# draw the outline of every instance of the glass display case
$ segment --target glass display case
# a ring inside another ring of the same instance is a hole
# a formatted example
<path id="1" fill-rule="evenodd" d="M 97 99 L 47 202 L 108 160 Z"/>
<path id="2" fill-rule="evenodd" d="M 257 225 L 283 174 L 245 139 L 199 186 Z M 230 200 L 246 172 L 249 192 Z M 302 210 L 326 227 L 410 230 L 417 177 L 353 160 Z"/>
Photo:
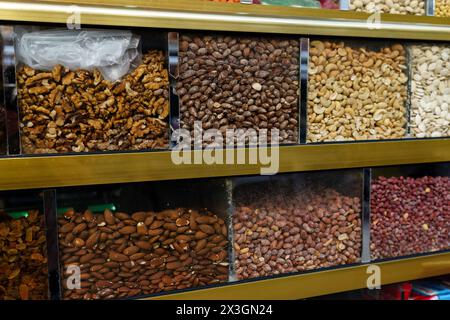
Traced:
<path id="1" fill-rule="evenodd" d="M 44 300 L 49 298 L 47 254 L 46 227 L 44 215 L 42 194 L 38 191 L 0 192 L 0 300 Z"/>
<path id="2" fill-rule="evenodd" d="M 409 47 L 411 88 L 411 110 L 410 133 L 412 137 L 418 138 L 433 137 L 433 138 L 450 136 L 450 45 L 446 44 L 414 44 Z"/>
<path id="3" fill-rule="evenodd" d="M 177 88 L 180 104 L 180 127 L 190 131 L 193 138 L 196 130 L 217 129 L 224 137 L 227 130 L 243 130 L 248 133 L 253 132 L 257 134 L 262 130 L 267 130 L 267 135 L 271 138 L 271 131 L 278 129 L 279 144 L 299 144 L 299 97 L 300 93 L 299 74 L 300 70 L 299 59 L 299 41 L 296 37 L 250 36 L 219 34 L 181 34 L 179 45 L 179 73 Z"/>
<path id="4" fill-rule="evenodd" d="M 169 134 L 169 84 L 166 53 L 167 34 L 154 31 L 133 32 L 125 30 L 103 30 L 84 28 L 80 30 L 43 29 L 15 26 L 15 38 L 17 97 L 22 154 L 131 150 L 168 149 Z"/>
<path id="5" fill-rule="evenodd" d="M 308 76 L 307 109 L 307 142 L 354 141 L 390 139 L 398 139 L 406 137 L 408 93 L 408 82 L 406 54 L 405 46 L 396 42 L 391 43 L 372 41 L 366 41 L 364 45 L 348 40 L 332 40 L 319 38 L 310 40 Z"/>
<path id="6" fill-rule="evenodd" d="M 209 179 L 103 186 L 57 190 L 59 254 L 63 299 L 104 299 L 125 298 L 149 295 L 176 290 L 190 289 L 227 282 L 229 273 L 227 199 L 226 185 L 223 179 Z M 72 284 L 74 267 L 79 271 L 81 281 L 79 288 Z"/>
<path id="7" fill-rule="evenodd" d="M 450 170 L 448 162 L 440 164 L 415 165 L 396 167 L 372 168 L 371 201 L 371 255 L 374 260 L 387 258 L 402 257 L 417 254 L 433 252 L 450 249 Z"/>
<path id="8" fill-rule="evenodd" d="M 361 261 L 362 247 L 362 213 L 363 177 L 361 169 L 325 172 L 285 174 L 272 177 L 245 177 L 233 179 L 233 253 L 235 278 L 238 280 L 302 272 L 333 266 L 354 264 Z"/>

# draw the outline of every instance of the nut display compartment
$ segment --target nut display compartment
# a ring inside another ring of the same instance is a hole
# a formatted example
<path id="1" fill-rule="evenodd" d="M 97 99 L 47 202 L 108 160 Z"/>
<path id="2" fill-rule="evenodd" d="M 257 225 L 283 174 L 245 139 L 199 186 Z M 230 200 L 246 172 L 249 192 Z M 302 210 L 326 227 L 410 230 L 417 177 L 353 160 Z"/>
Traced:
<path id="1" fill-rule="evenodd" d="M 440 17 L 450 17 L 450 1 L 448 0 L 434 0 L 435 2 L 434 12 L 435 16 Z"/>
<path id="2" fill-rule="evenodd" d="M 421 43 L 410 44 L 408 48 L 410 59 L 411 99 L 409 132 L 412 137 L 417 138 L 437 138 L 450 136 L 450 50 L 449 43 L 442 44 L 430 43 L 427 44 Z"/>
<path id="3" fill-rule="evenodd" d="M 412 1 L 408 0 L 347 0 L 340 0 L 348 3 L 347 8 L 353 11 L 373 13 L 377 12 L 384 13 L 394 14 L 411 15 L 418 15 L 420 16 L 431 15 L 430 8 L 432 8 L 433 0 L 416 0 Z"/>
<path id="4" fill-rule="evenodd" d="M 17 98 L 22 154 L 82 152 L 166 149 L 169 143 L 169 119 L 170 115 L 169 90 L 169 81 L 167 67 L 167 34 L 158 30 L 102 30 L 86 28 L 82 30 L 70 30 L 23 27 L 15 26 L 16 42 Z"/>
<path id="5" fill-rule="evenodd" d="M 232 216 L 233 242 L 234 278 L 240 280 L 309 271 L 325 268 L 360 263 L 362 254 L 362 215 L 363 173 L 360 169 L 322 172 L 283 174 L 272 177 L 243 177 L 233 179 L 233 212 Z"/>
<path id="6" fill-rule="evenodd" d="M 364 45 L 353 40 L 316 38 L 310 40 L 308 75 L 307 110 L 307 129 L 306 143 L 398 139 L 406 138 L 408 100 L 408 81 L 406 47 L 398 42 L 367 40 Z"/>
<path id="7" fill-rule="evenodd" d="M 371 224 L 371 235 L 370 246 L 372 260 L 401 257 L 450 249 L 450 172 L 448 162 L 438 164 L 414 165 L 395 167 L 384 167 L 372 169 L 370 216 Z"/>
<path id="8" fill-rule="evenodd" d="M 224 136 L 228 129 L 237 130 L 241 129 L 248 133 L 253 132 L 257 134 L 266 128 L 269 141 L 272 130 L 279 129 L 279 144 L 299 144 L 299 106 L 300 90 L 299 75 L 300 71 L 299 56 L 299 38 L 284 36 L 255 35 L 251 36 L 235 34 L 196 34 L 189 34 L 180 34 L 179 53 L 179 75 L 176 89 L 180 103 L 180 128 L 188 130 L 194 137 L 194 130 L 216 129 Z"/>
<path id="9" fill-rule="evenodd" d="M 45 300 L 49 298 L 46 229 L 45 224 L 42 195 L 37 191 L 24 191 L 4 192 L 0 193 L 0 300 Z"/>
<path id="10" fill-rule="evenodd" d="M 59 243 L 62 289 L 63 299 L 103 299 L 126 298 L 204 287 L 228 282 L 229 268 L 228 249 L 228 198 L 224 179 L 208 179 L 199 181 L 189 180 L 159 182 L 63 189 L 57 192 Z M 80 288 L 73 287 L 71 273 L 74 268 L 80 268 Z"/>

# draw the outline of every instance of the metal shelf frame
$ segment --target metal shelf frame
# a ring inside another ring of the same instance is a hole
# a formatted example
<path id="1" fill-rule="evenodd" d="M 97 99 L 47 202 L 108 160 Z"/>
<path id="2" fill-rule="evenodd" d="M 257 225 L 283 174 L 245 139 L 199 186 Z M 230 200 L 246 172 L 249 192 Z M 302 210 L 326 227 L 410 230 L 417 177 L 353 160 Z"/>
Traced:
<path id="1" fill-rule="evenodd" d="M 450 252 L 415 257 L 381 262 L 374 262 L 357 266 L 320 271 L 262 280 L 243 282 L 211 288 L 184 292 L 147 298 L 145 300 L 159 299 L 190 300 L 246 300 L 250 299 L 261 300 L 283 300 L 302 299 L 341 292 L 367 288 L 368 279 L 371 273 L 367 266 L 376 266 L 380 268 L 380 279 L 382 285 L 436 276 L 449 273 L 450 269 Z"/>
<path id="2" fill-rule="evenodd" d="M 239 165 L 215 164 L 211 165 L 201 164 L 187 164 L 177 165 L 172 162 L 170 151 L 107 153 L 45 156 L 7 156 L 0 159 L 0 190 L 43 188 L 133 182 L 231 176 L 260 174 L 261 165 L 245 164 Z M 279 173 L 292 172 L 397 165 L 405 164 L 445 162 L 450 161 L 450 139 L 422 139 L 419 140 L 392 141 L 285 146 L 279 146 Z M 200 151 L 190 151 L 191 158 Z M 248 153 L 249 149 L 244 150 Z"/>
<path id="3" fill-rule="evenodd" d="M 381 14 L 381 20 L 374 23 L 368 22 L 371 14 L 348 11 L 282 7 L 219 3 L 204 1 L 176 0 L 98 0 L 94 1 L 84 0 L 43 0 L 31 1 L 19 0 L 15 1 L 0 1 L 0 21 L 55 23 L 65 23 L 77 14 L 82 25 L 97 25 L 139 27 L 249 32 L 339 36 L 382 38 L 391 38 L 450 41 L 450 19 L 426 16 L 412 16 Z"/>

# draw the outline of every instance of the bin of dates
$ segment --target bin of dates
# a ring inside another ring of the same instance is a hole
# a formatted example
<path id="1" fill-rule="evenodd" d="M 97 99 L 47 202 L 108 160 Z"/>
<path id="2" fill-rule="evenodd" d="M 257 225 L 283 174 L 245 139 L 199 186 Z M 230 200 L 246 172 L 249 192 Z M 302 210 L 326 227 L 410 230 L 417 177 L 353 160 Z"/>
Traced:
<path id="1" fill-rule="evenodd" d="M 261 129 L 268 130 L 269 138 L 272 129 L 279 129 L 279 142 L 283 144 L 299 142 L 299 43 L 298 39 L 289 37 L 283 38 L 257 37 L 228 35 L 181 34 L 179 46 L 179 75 L 177 88 L 180 104 L 180 127 L 189 130 L 194 137 L 194 130 L 218 129 L 224 137 L 227 129 L 254 130 L 257 134 Z"/>
<path id="2" fill-rule="evenodd" d="M 331 177 L 329 173 L 291 174 L 279 175 L 273 179 L 257 178 L 236 178 L 233 196 L 233 233 L 234 266 L 235 276 L 238 280 L 301 272 L 334 266 L 359 263 L 361 255 L 361 209 L 362 179 L 361 172 L 348 172 L 335 173 Z"/>
<path id="3" fill-rule="evenodd" d="M 223 283 L 228 281 L 229 270 L 228 251 L 228 227 L 224 214 L 212 209 L 190 206 L 151 210 L 132 211 L 134 204 L 123 204 L 133 199 L 133 193 L 116 200 L 123 210 L 114 210 L 107 208 L 101 211 L 91 211 L 89 207 L 82 210 L 67 209 L 58 216 L 58 229 L 63 299 L 118 299 L 150 295 L 178 290 L 182 290 Z M 81 281 L 80 288 L 73 288 L 71 271 L 79 267 Z M 150 190 L 148 195 L 142 195 L 135 201 L 145 203 L 152 198 Z M 165 203 L 165 200 L 157 200 L 158 203 Z"/>
<path id="4" fill-rule="evenodd" d="M 424 166 L 423 165 L 373 169 L 373 177 L 371 187 L 371 243 L 370 247 L 372 259 L 394 258 L 412 255 L 446 250 L 450 248 L 450 176 L 447 164 L 432 164 Z"/>

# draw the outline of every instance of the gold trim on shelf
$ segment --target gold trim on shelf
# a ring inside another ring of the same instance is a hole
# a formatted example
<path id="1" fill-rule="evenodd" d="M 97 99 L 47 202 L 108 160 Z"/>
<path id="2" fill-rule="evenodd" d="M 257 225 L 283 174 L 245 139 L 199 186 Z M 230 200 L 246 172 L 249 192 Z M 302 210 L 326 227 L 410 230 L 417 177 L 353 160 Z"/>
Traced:
<path id="1" fill-rule="evenodd" d="M 262 300 L 300 299 L 353 290 L 367 287 L 367 280 L 370 275 L 367 271 L 367 265 L 329 270 L 263 280 L 240 283 L 211 288 L 147 298 L 148 299 L 199 300 L 217 300 L 221 299 L 242 300 L 250 299 Z M 431 255 L 383 262 L 379 263 L 375 262 L 371 263 L 380 267 L 382 285 L 448 274 L 450 269 L 450 252 Z"/>
<path id="2" fill-rule="evenodd" d="M 43 156 L 9 157 L 0 158 L 0 190 L 23 189 L 83 185 L 180 179 L 260 174 L 261 166 L 248 164 L 242 165 L 207 165 L 185 164 L 177 165 L 172 162 L 170 151 L 162 152 L 116 153 L 102 154 Z M 450 139 L 439 139 L 435 140 L 417 140 L 349 143 L 318 145 L 284 146 L 279 147 L 279 172 L 290 172 L 380 166 L 406 164 L 450 161 Z"/>
<path id="3" fill-rule="evenodd" d="M 379 24 L 375 26 L 367 23 L 370 14 L 347 11 L 249 5 L 214 3 L 207 1 L 173 0 L 138 0 L 134 1 L 120 0 L 101 0 L 93 2 L 85 0 L 73 1 L 62 0 L 30 1 L 20 0 L 16 1 L 0 1 L 0 20 L 15 21 L 58 23 L 66 23 L 69 17 L 79 12 L 82 25 L 98 25 L 179 29 L 209 30 L 297 34 L 386 38 L 418 39 L 425 40 L 450 40 L 450 26 L 448 18 L 442 18 L 421 16 L 383 15 Z"/>

